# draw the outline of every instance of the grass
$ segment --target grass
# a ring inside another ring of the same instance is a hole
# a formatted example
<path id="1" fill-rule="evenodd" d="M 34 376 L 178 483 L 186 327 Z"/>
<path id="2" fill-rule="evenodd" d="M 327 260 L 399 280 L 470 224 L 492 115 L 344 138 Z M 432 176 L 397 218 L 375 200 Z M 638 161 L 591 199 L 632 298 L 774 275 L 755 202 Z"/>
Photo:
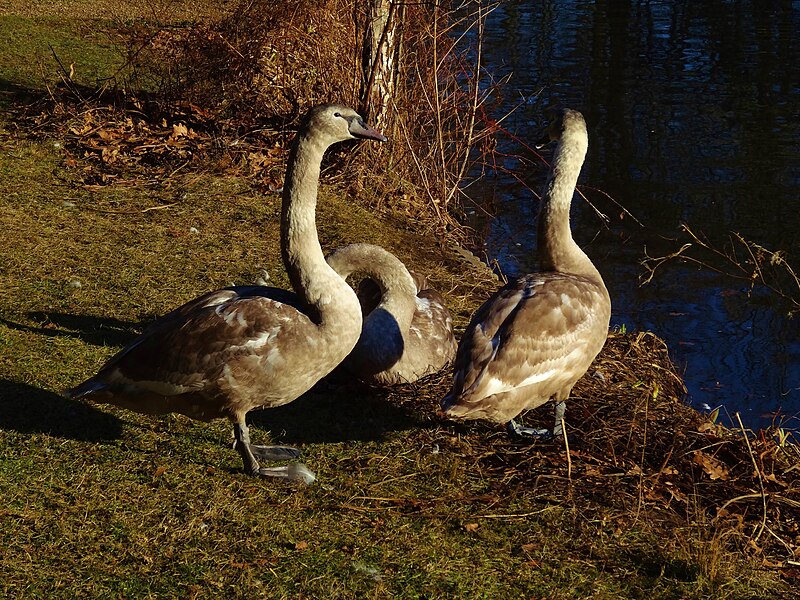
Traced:
<path id="1" fill-rule="evenodd" d="M 59 80 L 61 66 L 68 72 L 71 64 L 76 81 L 92 86 L 101 80 L 112 76 L 124 60 L 118 49 L 114 48 L 102 34 L 94 32 L 89 24 L 81 20 L 51 16 L 25 17 L 14 15 L 4 15 L 0 13 L 0 55 L 0 92 L 7 92 L 12 88 L 38 90 Z"/>
<path id="2" fill-rule="evenodd" d="M 288 287 L 278 248 L 279 198 L 244 178 L 196 170 L 156 180 L 133 176 L 126 185 L 83 185 L 83 162 L 66 160 L 60 137 L 24 137 L 7 117 L 0 121 L 0 199 L 0 359 L 0 545 L 3 549 L 0 588 L 6 597 L 492 598 L 791 598 L 792 591 L 777 569 L 763 569 L 761 560 L 775 551 L 747 552 L 749 515 L 737 527 L 715 517 L 711 500 L 723 493 L 689 460 L 696 449 L 732 448 L 729 434 L 696 434 L 703 418 L 681 404 L 682 385 L 657 337 L 614 333 L 593 371 L 605 376 L 582 381 L 570 406 L 571 454 L 556 445 L 520 445 L 489 425 L 443 422 L 435 413 L 436 402 L 448 385 L 447 374 L 388 391 L 328 380 L 289 406 L 250 415 L 253 439 L 298 444 L 319 482 L 301 488 L 244 476 L 226 422 L 197 423 L 179 416 L 152 417 L 63 399 L 58 392 L 90 375 L 150 319 L 209 289 L 256 280 L 266 268 L 274 285 Z M 460 327 L 497 282 L 484 270 L 415 233 L 413 225 L 390 220 L 325 187 L 319 205 L 320 238 L 326 250 L 355 241 L 377 242 L 426 275 L 446 296 Z M 4 28 L 15 19 L 31 29 L 31 44 L 70 39 L 81 23 L 20 11 L 0 16 Z M 2 77 L 15 86 L 38 90 L 32 70 L 8 53 Z M 115 68 L 112 51 L 100 46 L 77 54 L 104 74 Z M 786 464 L 774 459 L 779 482 L 785 477 Z M 70 3 L 84 20 L 88 3 Z M 789 529 L 793 517 L 780 517 Z M 81 38 L 88 49 L 97 41 Z"/>

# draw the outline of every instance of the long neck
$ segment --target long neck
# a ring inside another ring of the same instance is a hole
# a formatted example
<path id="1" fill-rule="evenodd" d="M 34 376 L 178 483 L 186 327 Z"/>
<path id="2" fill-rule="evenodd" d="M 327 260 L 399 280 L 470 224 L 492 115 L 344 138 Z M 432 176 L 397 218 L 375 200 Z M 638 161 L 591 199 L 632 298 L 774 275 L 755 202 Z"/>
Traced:
<path id="1" fill-rule="evenodd" d="M 562 272 L 585 276 L 603 282 L 600 274 L 590 260 L 573 239 L 570 226 L 570 213 L 571 201 L 588 146 L 585 130 L 573 131 L 564 131 L 560 139 L 553 158 L 553 164 L 543 196 L 538 218 L 538 252 L 541 270 Z"/>
<path id="2" fill-rule="evenodd" d="M 378 306 L 393 315 L 401 331 L 407 330 L 413 318 L 416 304 L 415 300 L 417 291 L 415 281 L 403 263 L 392 254 L 380 247 L 367 244 L 353 244 L 339 249 L 327 258 L 328 262 L 335 271 L 345 278 L 354 273 L 360 273 L 369 276 L 380 287 L 381 297 Z"/>
<path id="3" fill-rule="evenodd" d="M 281 225 L 282 257 L 293 288 L 308 306 L 316 310 L 320 322 L 325 323 L 332 314 L 341 310 L 351 311 L 358 306 L 356 297 L 352 290 L 326 263 L 317 234 L 315 217 L 321 160 L 328 145 L 313 136 L 300 134 L 296 139 L 289 156 L 283 195 Z"/>

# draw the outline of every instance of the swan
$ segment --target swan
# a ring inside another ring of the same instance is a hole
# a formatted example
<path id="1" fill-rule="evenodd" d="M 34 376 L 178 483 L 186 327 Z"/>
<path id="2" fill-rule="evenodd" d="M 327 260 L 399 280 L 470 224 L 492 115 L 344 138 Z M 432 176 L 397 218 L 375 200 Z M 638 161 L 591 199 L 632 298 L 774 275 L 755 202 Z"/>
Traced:
<path id="1" fill-rule="evenodd" d="M 321 161 L 326 148 L 337 142 L 357 138 L 387 141 L 383 135 L 369 126 L 350 108 L 329 104 L 311 108 L 300 126 L 289 155 L 282 199 L 281 232 L 282 257 L 295 292 L 262 286 L 233 287 L 207 293 L 162 316 L 143 333 L 105 363 L 96 375 L 66 392 L 68 398 L 85 398 L 149 414 L 180 413 L 201 421 L 225 417 L 233 423 L 236 450 L 241 455 L 246 474 L 278 477 L 310 483 L 315 475 L 300 462 L 278 467 L 260 467 L 258 460 L 278 460 L 299 457 L 297 448 L 251 445 L 245 414 L 256 408 L 276 407 L 294 401 L 334 368 L 349 354 L 360 336 L 362 320 L 359 302 L 353 290 L 326 262 L 317 236 L 315 216 Z"/>
<path id="2" fill-rule="evenodd" d="M 401 261 L 385 249 L 371 244 L 352 244 L 338 249 L 327 257 L 328 264 L 344 279 L 356 272 L 370 277 L 361 282 L 357 294 L 361 303 L 364 320 L 360 337 L 355 347 L 343 364 L 343 368 L 367 383 L 385 385 L 413 382 L 426 375 L 439 371 L 452 361 L 456 348 L 451 315 L 439 293 L 429 287 L 425 277 L 409 271 Z"/>
<path id="3" fill-rule="evenodd" d="M 586 123 L 580 112 L 568 109 L 557 110 L 548 130 L 548 137 L 557 144 L 538 216 L 538 251 L 541 271 L 512 280 L 486 301 L 473 316 L 460 342 L 455 362 L 452 388 L 442 401 L 442 409 L 448 416 L 472 419 L 482 418 L 506 424 L 509 434 L 545 437 L 561 435 L 566 400 L 575 384 L 586 372 L 606 341 L 611 311 L 610 297 L 599 271 L 572 238 L 569 221 L 571 200 L 588 146 Z M 555 425 L 552 431 L 520 427 L 513 419 L 523 411 L 538 407 L 551 399 L 555 399 Z"/>

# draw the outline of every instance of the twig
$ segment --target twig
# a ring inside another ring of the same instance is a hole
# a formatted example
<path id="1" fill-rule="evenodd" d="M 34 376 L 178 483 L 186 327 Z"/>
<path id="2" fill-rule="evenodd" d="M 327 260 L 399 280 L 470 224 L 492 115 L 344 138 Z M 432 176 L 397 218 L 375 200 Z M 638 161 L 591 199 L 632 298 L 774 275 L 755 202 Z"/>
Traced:
<path id="1" fill-rule="evenodd" d="M 747 240 L 738 233 L 730 233 L 730 249 L 724 251 L 714 246 L 702 236 L 697 234 L 686 224 L 681 224 L 681 230 L 690 238 L 689 242 L 683 244 L 680 249 L 667 255 L 654 257 L 646 253 L 646 257 L 641 263 L 647 271 L 640 276 L 640 284 L 644 285 L 651 282 L 657 269 L 668 261 L 676 258 L 723 275 L 748 282 L 750 290 L 758 283 L 792 304 L 794 308 L 790 310 L 790 315 L 800 309 L 800 277 L 786 261 L 782 251 L 772 251 L 754 242 Z M 690 255 L 689 250 L 695 248 L 708 252 L 714 257 L 722 260 L 728 266 L 716 266 L 703 259 Z M 793 291 L 786 291 L 775 271 L 778 266 L 787 277 Z M 736 249 L 742 246 L 748 255 L 743 259 L 739 258 Z"/>
<path id="2" fill-rule="evenodd" d="M 146 212 L 165 209 L 170 208 L 179 204 L 178 202 L 174 202 L 169 204 L 149 207 L 139 210 L 116 211 L 112 210 L 100 209 L 91 207 L 87 207 L 87 209 L 96 212 L 107 214 L 116 214 L 125 215 L 146 213 Z"/>
<path id="3" fill-rule="evenodd" d="M 649 411 L 649 404 L 651 397 L 654 399 L 658 398 L 659 388 L 657 381 L 652 391 L 646 396 L 644 420 L 644 428 L 641 447 L 642 446 L 639 469 L 638 504 L 634 522 L 638 521 L 644 500 L 643 496 L 645 463 L 645 454 L 647 446 L 648 421 Z"/>
<path id="4" fill-rule="evenodd" d="M 758 540 L 766 527 L 767 519 L 767 496 L 765 490 L 761 473 L 756 461 L 755 456 L 743 425 L 739 412 L 737 411 L 735 414 L 745 441 L 758 479 L 761 492 L 762 504 L 763 511 L 761 524 L 758 532 L 753 539 L 754 542 Z"/>
<path id="5" fill-rule="evenodd" d="M 568 438 L 565 423 L 565 419 L 562 415 L 561 421 L 562 433 L 566 452 L 568 471 L 567 473 L 570 484 L 572 483 L 571 475 L 572 469 L 572 464 L 570 451 Z"/>

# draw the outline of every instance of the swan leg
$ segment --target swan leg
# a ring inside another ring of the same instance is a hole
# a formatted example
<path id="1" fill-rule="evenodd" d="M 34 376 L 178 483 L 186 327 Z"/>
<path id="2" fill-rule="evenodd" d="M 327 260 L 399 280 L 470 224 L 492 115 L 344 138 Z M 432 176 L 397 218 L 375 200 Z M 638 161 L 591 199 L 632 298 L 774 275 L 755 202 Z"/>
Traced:
<path id="1" fill-rule="evenodd" d="M 250 443 L 249 430 L 245 422 L 234 423 L 234 434 L 235 440 L 234 447 L 242 458 L 245 472 L 253 477 L 257 475 L 282 478 L 292 481 L 298 481 L 308 484 L 312 483 L 316 478 L 313 472 L 301 463 L 294 463 L 287 465 L 275 467 L 261 467 L 256 457 L 266 460 L 284 460 L 298 457 L 300 453 L 297 448 L 278 446 L 255 446 Z"/>
<path id="2" fill-rule="evenodd" d="M 563 434 L 563 423 L 566 407 L 566 403 L 563 399 L 555 402 L 555 417 L 554 426 L 552 430 L 521 426 L 512 419 L 507 423 L 506 428 L 510 437 L 520 439 L 533 439 L 545 441 L 562 438 Z"/>
<path id="3" fill-rule="evenodd" d="M 564 418 L 566 407 L 566 401 L 562 400 L 555 402 L 555 422 L 553 430 L 553 438 L 556 439 L 563 437 L 563 432 Z"/>

